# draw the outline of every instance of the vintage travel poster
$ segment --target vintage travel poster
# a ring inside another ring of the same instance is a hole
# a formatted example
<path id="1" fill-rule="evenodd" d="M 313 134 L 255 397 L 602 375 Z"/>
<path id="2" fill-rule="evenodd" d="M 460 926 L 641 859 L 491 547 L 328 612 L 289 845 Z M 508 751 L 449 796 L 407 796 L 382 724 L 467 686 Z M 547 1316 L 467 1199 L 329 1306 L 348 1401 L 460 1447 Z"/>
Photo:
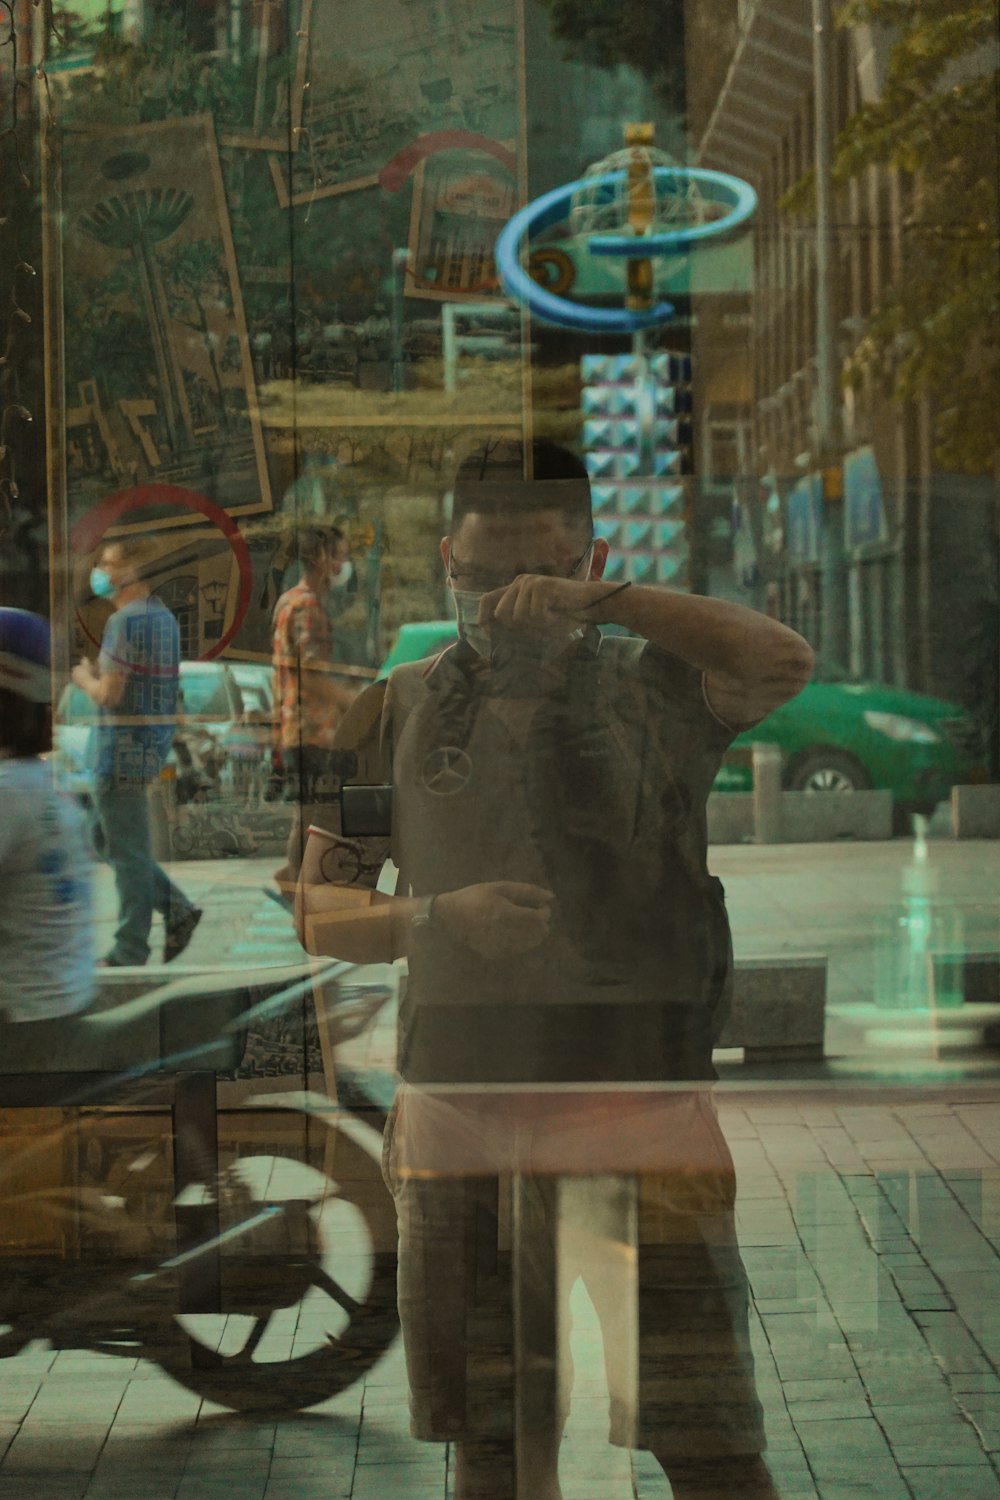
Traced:
<path id="1" fill-rule="evenodd" d="M 322 4 L 313 2 L 309 20 L 308 88 L 301 120 L 298 153 L 272 156 L 272 169 L 280 204 L 300 204 L 378 183 L 380 171 L 402 150 L 427 134 L 460 129 L 503 141 L 515 137 L 518 129 L 516 20 L 514 0 L 380 0 L 376 26 L 369 0 L 348 0 Z"/>
<path id="2" fill-rule="evenodd" d="M 513 149 L 499 146 L 495 155 L 479 150 L 443 150 L 421 162 L 415 173 L 409 239 L 406 290 L 408 296 L 439 301 L 477 300 L 497 293 L 500 287 L 493 254 L 497 237 L 517 207 L 516 158 Z"/>
<path id="3" fill-rule="evenodd" d="M 270 510 L 271 495 L 256 405 L 253 370 L 213 124 L 207 115 L 108 131 L 66 133 L 63 149 L 63 274 L 65 338 L 65 437 L 70 525 L 112 493 L 153 483 L 194 491 L 234 516 Z M 200 520 L 189 508 L 176 507 L 163 514 L 143 514 L 143 524 Z"/>

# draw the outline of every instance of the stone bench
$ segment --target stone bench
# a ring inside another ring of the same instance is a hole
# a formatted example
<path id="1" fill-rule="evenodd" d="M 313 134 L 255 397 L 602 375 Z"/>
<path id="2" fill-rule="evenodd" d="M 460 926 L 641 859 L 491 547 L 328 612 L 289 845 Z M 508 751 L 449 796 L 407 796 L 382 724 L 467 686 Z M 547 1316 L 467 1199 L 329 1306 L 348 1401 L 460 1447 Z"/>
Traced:
<path id="1" fill-rule="evenodd" d="M 940 994 L 946 986 L 954 989 L 964 1005 L 1000 1006 L 1000 952 L 976 953 L 963 951 L 958 953 L 936 952 L 931 957 L 936 994 Z"/>
<path id="2" fill-rule="evenodd" d="M 849 794 L 782 791 L 780 795 L 780 837 L 773 841 L 783 843 L 830 842 L 846 839 L 883 841 L 892 838 L 893 798 L 889 791 L 859 791 Z M 709 844 L 735 844 L 755 841 L 754 799 L 752 792 L 719 792 L 710 794 L 707 805 Z"/>
<path id="3" fill-rule="evenodd" d="M 827 980 L 827 956 L 810 954 L 779 957 L 741 958 L 736 961 L 732 1009 L 716 1045 L 720 1048 L 743 1048 L 746 1062 L 823 1058 Z"/>

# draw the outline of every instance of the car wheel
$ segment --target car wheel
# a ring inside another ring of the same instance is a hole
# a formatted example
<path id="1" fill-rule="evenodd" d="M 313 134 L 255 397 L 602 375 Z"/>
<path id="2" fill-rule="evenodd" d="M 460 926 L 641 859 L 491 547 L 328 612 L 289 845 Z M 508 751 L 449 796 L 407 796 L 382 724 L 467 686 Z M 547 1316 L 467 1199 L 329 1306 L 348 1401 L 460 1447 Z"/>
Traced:
<path id="1" fill-rule="evenodd" d="M 820 749 L 806 753 L 791 763 L 787 776 L 787 786 L 789 790 L 813 793 L 826 792 L 850 792 L 870 789 L 872 784 L 865 767 L 855 758 L 847 753 L 831 749 Z"/>

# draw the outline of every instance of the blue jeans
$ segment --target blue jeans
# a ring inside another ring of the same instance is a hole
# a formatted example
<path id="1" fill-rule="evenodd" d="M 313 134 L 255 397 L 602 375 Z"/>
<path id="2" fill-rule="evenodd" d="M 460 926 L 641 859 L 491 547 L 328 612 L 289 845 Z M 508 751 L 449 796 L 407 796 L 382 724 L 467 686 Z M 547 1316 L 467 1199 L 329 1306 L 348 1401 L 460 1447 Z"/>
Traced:
<path id="1" fill-rule="evenodd" d="M 154 911 L 161 913 L 168 927 L 173 926 L 192 910 L 192 903 L 169 879 L 152 857 L 146 785 L 120 786 L 102 777 L 95 792 L 95 806 L 98 820 L 97 843 L 101 856 L 113 867 L 119 899 L 119 923 L 109 958 L 119 965 L 144 965 L 150 953 L 149 937 Z"/>

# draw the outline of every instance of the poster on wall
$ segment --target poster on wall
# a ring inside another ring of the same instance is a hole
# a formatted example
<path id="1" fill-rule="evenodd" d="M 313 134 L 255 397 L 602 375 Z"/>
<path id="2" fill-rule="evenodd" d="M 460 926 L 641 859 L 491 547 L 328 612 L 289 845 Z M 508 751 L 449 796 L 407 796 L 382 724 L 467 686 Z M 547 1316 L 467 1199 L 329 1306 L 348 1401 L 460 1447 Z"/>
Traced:
<path id="1" fill-rule="evenodd" d="M 240 77 L 232 92 L 232 104 L 217 120 L 221 145 L 261 151 L 288 151 L 301 130 L 308 58 L 308 42 L 313 4 L 320 5 L 322 0 L 253 0 L 249 6 L 234 10 L 241 33 L 239 37 Z"/>
<path id="2" fill-rule="evenodd" d="M 150 484 L 178 487 L 202 495 L 234 517 L 270 511 L 272 500 L 258 414 L 252 363 L 213 123 L 207 115 L 65 135 L 62 151 L 63 299 L 65 350 L 64 433 L 70 525 L 83 517 L 111 493 Z M 164 511 L 144 514 L 140 526 L 188 523 L 197 518 L 188 508 L 164 506 Z"/>
<path id="3" fill-rule="evenodd" d="M 478 299 L 498 293 L 499 280 L 494 259 L 494 247 L 501 230 L 517 208 L 516 160 L 512 147 L 502 147 L 495 155 L 475 150 L 442 150 L 421 161 L 415 172 L 409 237 L 406 288 L 407 296 L 442 301 Z"/>
<path id="4" fill-rule="evenodd" d="M 380 0 L 377 26 L 373 25 L 371 0 L 341 0 L 337 5 L 313 2 L 308 23 L 308 78 L 296 155 L 272 155 L 271 166 L 280 205 L 287 206 L 376 185 L 382 168 L 401 150 L 427 134 L 455 129 L 475 132 L 499 141 L 516 138 L 518 126 L 515 0 Z"/>

